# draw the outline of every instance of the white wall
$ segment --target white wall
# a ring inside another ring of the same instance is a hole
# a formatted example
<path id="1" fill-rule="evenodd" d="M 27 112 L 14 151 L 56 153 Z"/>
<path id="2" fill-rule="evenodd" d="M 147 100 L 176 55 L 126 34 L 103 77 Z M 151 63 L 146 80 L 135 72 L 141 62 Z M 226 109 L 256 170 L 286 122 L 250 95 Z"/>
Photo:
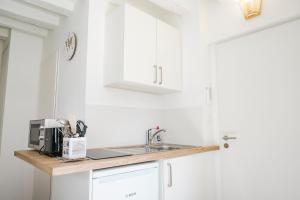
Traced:
<path id="1" fill-rule="evenodd" d="M 195 0 L 190 1 L 192 5 L 190 12 L 183 16 L 181 23 L 181 27 L 183 36 L 183 92 L 164 96 L 163 98 L 164 108 L 164 126 L 169 130 L 170 134 L 167 134 L 167 140 L 177 143 L 182 143 L 198 145 L 210 144 L 214 143 L 211 132 L 210 105 L 206 105 L 205 87 L 210 85 L 209 66 L 207 62 L 209 55 L 207 50 L 208 30 L 206 21 L 205 10 L 199 1 Z"/>
<path id="2" fill-rule="evenodd" d="M 183 35 L 183 92 L 178 94 L 166 95 L 164 98 L 164 108 L 163 125 L 169 130 L 170 134 L 167 134 L 167 140 L 175 142 L 178 141 L 186 143 L 201 145 L 215 143 L 217 142 L 213 134 L 213 123 L 212 106 L 206 104 L 206 97 L 204 87 L 212 85 L 211 55 L 209 46 L 212 42 L 235 36 L 253 31 L 257 29 L 281 22 L 287 19 L 295 18 L 300 16 L 300 1 L 296 0 L 281 1 L 279 0 L 269 0 L 263 1 L 263 6 L 262 15 L 251 20 L 246 21 L 243 16 L 239 7 L 235 0 L 192 0 L 191 12 L 184 16 L 181 23 Z M 177 123 L 179 118 L 181 123 Z"/>
<path id="3" fill-rule="evenodd" d="M 86 120 L 88 125 L 88 146 L 108 146 L 145 143 L 145 131 L 148 127 L 152 127 L 159 124 L 161 116 L 160 111 L 156 108 L 161 108 L 162 103 L 160 97 L 153 95 L 108 88 L 104 88 L 102 82 L 102 66 L 104 49 L 104 19 L 105 13 L 109 7 L 106 1 L 89 0 L 91 1 L 78 1 L 73 15 L 62 21 L 60 26 L 45 39 L 43 58 L 43 74 L 52 69 L 46 70 L 52 67 L 54 60 L 49 58 L 53 57 L 56 51 L 59 51 L 59 76 L 58 81 L 57 112 L 56 117 L 61 118 L 66 118 L 70 120 L 79 119 Z M 75 32 L 78 37 L 78 49 L 72 61 L 66 61 L 64 57 L 63 44 L 69 31 Z M 48 93 L 48 97 L 52 99 L 52 93 Z M 46 110 L 51 112 L 51 106 Z M 114 139 L 119 137 L 119 141 Z M 44 113 L 44 117 L 48 114 Z M 49 112 L 48 116 L 52 116 Z"/>
<path id="4" fill-rule="evenodd" d="M 39 112 L 39 117 L 40 119 L 47 118 L 55 118 L 55 113 L 56 95 L 57 89 L 56 87 L 57 73 L 59 61 L 59 51 L 56 51 L 44 58 L 43 59 L 41 63 L 40 69 L 40 73 L 39 77 L 41 81 L 40 80 L 39 91 L 39 106 L 38 104 Z"/>
<path id="5" fill-rule="evenodd" d="M 43 59 L 45 61 L 59 51 L 59 77 L 58 82 L 57 111 L 56 118 L 67 118 L 74 115 L 78 119 L 84 119 L 85 84 L 87 42 L 88 20 L 88 7 L 89 1 L 77 1 L 74 12 L 69 18 L 62 18 L 60 26 L 52 32 L 51 31 L 45 41 Z M 64 44 L 69 32 L 75 32 L 78 38 L 78 46 L 73 60 L 69 61 L 65 58 L 64 49 Z M 54 67 L 51 64 L 47 67 Z M 48 96 L 52 99 L 52 95 Z M 48 61 L 53 63 L 53 60 Z"/>
<path id="6" fill-rule="evenodd" d="M 1 40 L 0 38 L 0 62 L 2 65 L 2 56 L 4 48 L 4 40 Z M 1 72 L 1 67 L 0 69 L 0 74 Z"/>
<path id="7" fill-rule="evenodd" d="M 199 16 L 203 15 L 197 0 L 190 0 L 190 3 L 195 5 L 192 11 L 181 20 L 175 22 L 183 31 L 183 69 L 184 73 L 183 92 L 178 94 L 162 96 L 117 89 L 103 87 L 103 64 L 105 32 L 105 14 L 110 7 L 106 1 L 89 0 L 89 5 L 85 2 L 79 2 L 73 16 L 63 21 L 61 26 L 56 30 L 45 40 L 44 59 L 60 48 L 60 69 L 58 86 L 57 117 L 67 117 L 74 116 L 78 119 L 85 119 L 89 127 L 88 133 L 88 146 L 97 146 L 116 145 L 109 138 L 119 138 L 118 145 L 124 145 L 144 143 L 146 129 L 154 126 L 160 125 L 169 130 L 167 139 L 176 143 L 180 143 L 200 145 L 212 143 L 209 130 L 207 114 L 210 108 L 205 106 L 203 92 L 207 82 L 205 63 L 203 56 L 208 56 L 204 49 L 206 38 L 206 25 L 200 24 L 204 19 Z M 62 49 L 63 41 L 70 30 L 78 33 L 79 43 L 79 49 L 72 62 L 64 61 Z M 165 18 L 172 22 L 171 16 L 160 16 Z M 117 122 L 123 122 L 123 127 L 116 126 Z M 182 123 L 176 123 L 179 116 Z M 128 120 L 127 115 L 133 117 Z M 87 47 L 84 45 L 87 39 Z M 85 87 L 85 95 L 82 95 Z M 114 119 L 115 123 L 110 123 Z"/>
<path id="8" fill-rule="evenodd" d="M 112 138 L 118 138 L 119 144 L 124 145 L 142 143 L 145 141 L 144 137 L 146 129 L 158 125 L 169 130 L 165 137 L 167 141 L 171 141 L 175 143 L 179 143 L 200 145 L 212 143 L 210 127 L 206 125 L 209 118 L 206 117 L 210 107 L 206 107 L 204 102 L 204 88 L 207 84 L 206 68 L 204 67 L 206 60 L 202 58 L 209 55 L 205 52 L 206 36 L 206 25 L 200 23 L 206 19 L 199 17 L 203 14 L 201 8 L 196 0 L 189 0 L 190 4 L 195 5 L 189 14 L 180 19 L 171 15 L 164 15 L 160 12 L 156 12 L 162 18 L 178 26 L 183 31 L 183 89 L 182 93 L 171 95 L 154 95 L 123 90 L 103 87 L 103 56 L 105 52 L 104 42 L 105 38 L 105 14 L 109 8 L 108 4 L 103 1 L 90 0 L 89 21 L 88 52 L 86 87 L 86 119 L 89 126 L 89 141 L 94 141 L 90 145 L 94 146 L 99 145 L 115 145 L 111 142 L 106 142 Z M 115 118 L 116 126 L 118 121 L 126 122 L 120 129 L 122 134 L 116 130 L 112 130 L 110 120 Z M 132 113 L 138 112 L 143 113 L 145 117 L 141 117 L 137 113 L 136 118 L 126 119 L 125 111 L 126 110 L 128 115 L 134 116 Z M 112 108 L 111 112 L 101 111 L 108 108 Z M 118 115 L 118 108 L 122 114 Z M 131 140 L 126 140 L 129 136 Z M 151 115 L 156 112 L 154 116 Z"/>
<path id="9" fill-rule="evenodd" d="M 263 1 L 263 7 L 261 15 L 251 20 L 245 20 L 241 12 L 239 7 L 234 0 L 202 0 L 198 2 L 202 10 L 200 27 L 203 26 L 207 28 L 206 34 L 206 43 L 203 47 L 203 51 L 200 55 L 209 55 L 210 51 L 209 44 L 226 39 L 238 36 L 245 33 L 251 33 L 261 28 L 276 24 L 286 20 L 296 18 L 300 16 L 300 2 L 297 0 L 288 0 L 284 1 L 278 0 L 267 0 Z M 205 76 L 207 76 L 207 83 L 211 83 L 213 81 L 212 70 L 213 61 L 210 56 L 204 56 L 204 66 Z M 206 116 L 208 117 L 213 115 L 212 110 L 210 110 Z M 211 124 L 211 128 L 214 122 L 212 117 L 208 120 Z M 216 133 L 215 143 L 219 141 L 218 133 Z M 216 172 L 218 178 L 220 178 L 219 169 Z M 219 193 L 217 199 L 221 199 Z M 215 164 L 212 168 L 219 166 Z M 239 56 L 237 52 L 237 56 Z"/>
<path id="10" fill-rule="evenodd" d="M 75 9 L 73 14 L 67 18 L 62 18 L 61 21 L 60 26 L 53 31 L 44 39 L 44 46 L 41 65 L 40 78 L 46 81 L 40 83 L 40 89 L 38 109 L 39 118 L 54 118 L 81 119 L 85 119 L 85 82 L 87 49 L 88 13 L 88 9 L 89 1 L 77 1 Z M 50 177 L 46 174 L 35 168 L 34 172 L 33 199 L 36 200 L 44 200 L 49 199 L 50 189 Z M 64 43 L 69 33 L 70 32 L 75 32 L 77 36 L 78 42 L 76 53 L 73 60 L 69 61 L 65 58 L 64 49 Z M 57 92 L 55 89 L 55 82 L 57 78 Z M 54 101 L 54 95 L 57 95 Z M 58 66 L 58 72 L 56 69 Z"/>
<path id="11" fill-rule="evenodd" d="M 210 40 L 214 41 L 230 37 L 239 34 L 251 31 L 258 28 L 274 23 L 277 23 L 285 19 L 294 18 L 300 16 L 300 1 L 296 0 L 263 0 L 262 14 L 258 17 L 251 20 L 245 20 L 240 10 L 239 6 L 235 2 L 235 0 L 202 0 L 201 5 L 206 9 L 207 23 L 209 28 L 210 36 Z"/>
<path id="12" fill-rule="evenodd" d="M 300 16 L 300 2 L 296 0 L 280 1 L 281 0 L 268 1 L 264 1 L 262 15 L 249 21 L 245 20 L 238 5 L 235 0 L 202 0 L 200 1 L 192 0 L 191 12 L 185 15 L 182 20 L 181 24 L 183 35 L 183 93 L 167 95 L 163 97 L 164 101 L 163 124 L 170 132 L 166 138 L 169 141 L 202 145 L 207 144 L 216 143 L 217 141 L 213 133 L 213 122 L 212 105 L 207 105 L 206 101 L 205 86 L 212 86 L 212 67 L 210 49 L 209 45 L 213 42 L 253 31 L 257 29 L 279 23 L 287 19 L 292 19 Z M 181 123 L 177 123 L 179 118 Z"/>
<path id="13" fill-rule="evenodd" d="M 4 90 L 5 86 L 6 74 L 4 68 L 5 70 L 5 64 L 3 60 L 5 60 L 6 60 L 5 58 L 3 59 L 4 47 L 4 41 L 2 40 L 0 40 L 0 155 L 1 153 L 1 148 L 2 130 L 3 113 L 4 101 Z"/>
<path id="14" fill-rule="evenodd" d="M 37 118 L 38 113 L 37 108 L 39 97 L 39 72 L 40 62 L 43 45 L 43 40 L 35 36 L 29 35 L 12 29 L 8 57 L 9 55 L 8 65 L 6 91 L 4 112 L 3 119 L 3 131 L 0 160 L 0 199 L 7 200 L 32 200 L 33 167 L 22 161 L 14 156 L 14 150 L 27 149 L 28 139 L 28 128 L 29 120 Z"/>
<path id="15" fill-rule="evenodd" d="M 156 95 L 149 94 L 117 89 L 109 88 L 103 86 L 103 66 L 105 31 L 105 16 L 108 9 L 110 8 L 108 3 L 104 1 L 90 0 L 89 11 L 89 23 L 88 46 L 87 72 L 86 79 L 86 121 L 89 127 L 88 130 L 88 146 L 106 146 L 125 145 L 145 143 L 145 131 L 150 128 L 160 124 L 161 120 L 160 108 L 162 107 L 161 97 Z"/>
<path id="16" fill-rule="evenodd" d="M 205 100 L 204 87 L 213 85 L 213 79 L 212 68 L 213 62 L 211 54 L 211 44 L 238 37 L 244 34 L 249 34 L 258 30 L 280 24 L 291 19 L 296 19 L 300 17 L 300 1 L 296 0 L 289 0 L 285 1 L 275 0 L 269 0 L 263 1 L 262 14 L 254 19 L 249 20 L 245 20 L 239 6 L 235 0 L 203 0 L 199 1 L 194 1 L 194 5 L 193 10 L 197 9 L 195 16 L 190 19 L 186 18 L 188 22 L 184 23 L 188 31 L 184 32 L 186 35 L 191 34 L 198 35 L 193 37 L 185 37 L 189 39 L 184 42 L 184 49 L 195 49 L 192 51 L 198 54 L 188 54 L 189 51 L 184 51 L 183 56 L 187 58 L 183 62 L 188 62 L 183 65 L 189 67 L 184 67 L 183 78 L 185 88 L 182 94 L 178 94 L 166 96 L 165 101 L 166 106 L 169 106 L 176 110 L 176 107 L 186 107 L 193 106 L 199 108 L 198 116 L 202 116 L 201 121 L 199 118 L 199 124 L 196 124 L 198 132 L 198 140 L 204 144 L 215 143 L 219 141 L 214 134 L 214 123 L 212 105 L 206 105 Z M 176 132 L 175 138 L 181 138 L 187 141 L 188 139 L 192 140 L 193 137 L 184 137 L 180 132 Z M 174 124 L 177 117 L 172 117 L 172 115 L 167 115 L 168 120 L 167 124 Z M 179 130 L 185 130 L 187 127 L 177 124 Z M 187 121 L 194 121 L 190 118 L 186 118 Z"/>

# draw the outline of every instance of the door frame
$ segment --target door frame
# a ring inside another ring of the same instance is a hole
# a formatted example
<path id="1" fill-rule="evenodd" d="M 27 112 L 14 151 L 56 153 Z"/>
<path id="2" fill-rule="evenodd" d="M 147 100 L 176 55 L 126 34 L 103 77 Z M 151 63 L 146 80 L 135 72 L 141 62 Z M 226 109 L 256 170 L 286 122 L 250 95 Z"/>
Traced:
<path id="1" fill-rule="evenodd" d="M 240 38 L 260 32 L 269 29 L 295 21 L 300 20 L 300 14 L 288 17 L 263 25 L 257 27 L 257 28 L 228 36 L 224 38 L 218 39 L 214 41 L 209 44 L 209 51 L 211 67 L 211 84 L 212 94 L 211 92 L 212 98 L 212 124 L 213 136 L 214 140 L 220 145 L 220 152 L 222 149 L 221 145 L 222 141 L 220 135 L 218 107 L 218 103 L 217 101 L 218 97 L 217 70 L 217 58 L 216 49 L 218 45 L 224 43 Z M 221 155 L 220 153 L 216 155 L 215 160 L 216 166 L 215 170 L 216 176 L 216 182 L 217 200 L 223 200 L 222 196 L 221 183 L 222 178 L 221 169 Z"/>

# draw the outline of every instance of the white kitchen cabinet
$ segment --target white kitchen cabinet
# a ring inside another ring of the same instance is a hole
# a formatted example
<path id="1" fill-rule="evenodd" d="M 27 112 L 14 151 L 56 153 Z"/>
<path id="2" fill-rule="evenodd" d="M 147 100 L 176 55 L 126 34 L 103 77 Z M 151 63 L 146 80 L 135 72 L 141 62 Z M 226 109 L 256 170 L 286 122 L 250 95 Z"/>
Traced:
<path id="1" fill-rule="evenodd" d="M 158 68 L 159 84 L 161 84 L 163 88 L 166 88 L 172 90 L 177 90 L 181 88 L 181 74 L 182 76 L 181 67 L 181 35 L 177 29 L 166 23 L 157 19 L 157 60 Z"/>
<path id="2" fill-rule="evenodd" d="M 126 15 L 125 14 L 124 49 L 124 79 L 130 81 L 147 85 L 151 85 L 153 82 L 153 68 L 156 62 L 156 19 L 133 7 L 127 5 L 125 9 Z"/>
<path id="3" fill-rule="evenodd" d="M 123 4 L 125 5 L 120 6 L 107 15 L 106 24 L 105 54 L 104 65 L 104 84 L 107 86 L 147 92 L 154 93 L 167 93 L 176 92 L 181 90 L 181 37 L 180 33 L 177 29 L 166 23 L 127 3 Z"/>
<path id="4" fill-rule="evenodd" d="M 211 186 L 215 184 L 215 176 L 212 174 L 215 174 L 212 154 L 208 153 L 203 154 L 197 154 L 171 159 L 161 161 L 162 193 L 162 200 L 181 200 L 185 199 L 190 200 L 203 200 L 214 199 L 216 191 L 215 191 L 213 186 Z"/>

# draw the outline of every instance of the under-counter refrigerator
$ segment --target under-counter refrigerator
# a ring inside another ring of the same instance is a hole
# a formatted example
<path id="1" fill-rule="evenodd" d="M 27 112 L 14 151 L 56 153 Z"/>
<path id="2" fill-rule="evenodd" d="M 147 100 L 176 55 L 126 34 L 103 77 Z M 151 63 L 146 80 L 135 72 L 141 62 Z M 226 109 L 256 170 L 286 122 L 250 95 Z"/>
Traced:
<path id="1" fill-rule="evenodd" d="M 147 164 L 132 165 L 130 166 L 120 167 L 94 171 L 93 175 L 92 188 L 92 200 L 159 200 L 159 176 L 158 163 L 145 163 Z"/>

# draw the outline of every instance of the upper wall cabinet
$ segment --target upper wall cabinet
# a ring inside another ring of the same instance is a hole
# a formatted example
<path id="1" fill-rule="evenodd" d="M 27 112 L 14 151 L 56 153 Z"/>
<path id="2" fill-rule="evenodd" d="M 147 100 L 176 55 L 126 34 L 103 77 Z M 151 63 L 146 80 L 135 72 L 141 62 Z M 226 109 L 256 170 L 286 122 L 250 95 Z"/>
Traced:
<path id="1" fill-rule="evenodd" d="M 107 86 L 133 90 L 160 94 L 176 92 L 180 91 L 182 82 L 181 61 L 181 34 L 176 28 L 138 9 L 129 4 L 124 4 L 111 12 L 107 17 L 106 32 L 105 49 L 104 84 Z"/>

